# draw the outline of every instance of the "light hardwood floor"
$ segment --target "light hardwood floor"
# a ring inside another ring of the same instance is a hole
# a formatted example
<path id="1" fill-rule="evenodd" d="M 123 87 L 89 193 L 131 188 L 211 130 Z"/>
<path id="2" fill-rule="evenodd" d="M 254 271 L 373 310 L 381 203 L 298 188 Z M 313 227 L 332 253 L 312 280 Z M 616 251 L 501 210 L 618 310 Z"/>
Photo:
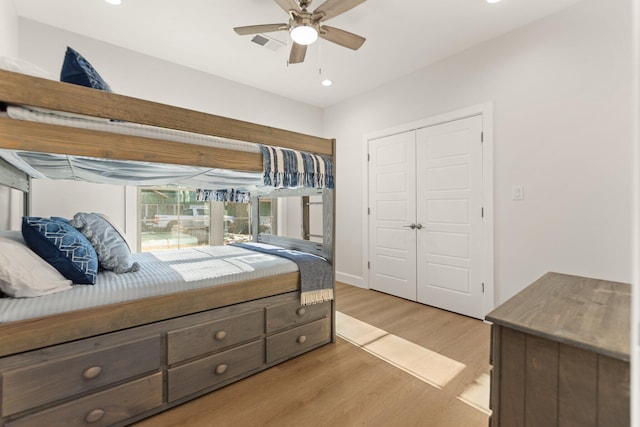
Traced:
<path id="1" fill-rule="evenodd" d="M 490 327 L 483 322 L 377 292 L 337 283 L 337 310 L 407 340 L 465 364 L 465 368 L 442 389 L 434 387 L 401 370 L 341 338 L 334 344 L 330 344 L 163 413 L 137 423 L 136 427 L 281 426 L 400 426 L 457 427 L 487 427 L 488 415 L 460 401 L 457 397 L 482 374 L 489 371 Z"/>

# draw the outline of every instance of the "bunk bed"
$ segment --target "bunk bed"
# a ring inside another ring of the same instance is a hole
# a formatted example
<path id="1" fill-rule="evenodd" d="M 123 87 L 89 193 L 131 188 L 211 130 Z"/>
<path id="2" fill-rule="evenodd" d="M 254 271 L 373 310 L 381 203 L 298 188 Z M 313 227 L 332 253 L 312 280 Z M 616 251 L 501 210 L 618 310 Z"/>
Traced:
<path id="1" fill-rule="evenodd" d="M 222 283 L 88 307 L 0 322 L 0 427 L 51 425 L 126 425 L 172 407 L 335 340 L 335 306 L 332 298 L 310 305 L 301 304 L 301 272 L 295 269 L 279 274 Z M 335 141 L 208 114 L 0 69 L 0 104 L 3 110 L 12 105 L 58 111 L 65 115 L 78 115 L 215 137 L 223 141 L 239 141 L 243 144 L 273 146 L 325 156 L 335 161 Z M 263 173 L 263 157 L 259 149 L 238 150 L 231 145 L 187 143 L 152 137 L 12 119 L 5 114 L 0 116 L 0 150 L 81 157 L 114 161 L 222 169 L 250 173 Z M 334 190 L 313 190 L 323 196 L 323 243 L 259 234 L 254 220 L 253 240 L 319 256 L 334 265 Z M 28 174 L 3 161 L 0 170 L 0 183 L 27 193 L 31 182 Z M 280 189 L 271 194 L 309 195 L 305 189 Z M 252 209 L 257 216 L 257 202 Z"/>

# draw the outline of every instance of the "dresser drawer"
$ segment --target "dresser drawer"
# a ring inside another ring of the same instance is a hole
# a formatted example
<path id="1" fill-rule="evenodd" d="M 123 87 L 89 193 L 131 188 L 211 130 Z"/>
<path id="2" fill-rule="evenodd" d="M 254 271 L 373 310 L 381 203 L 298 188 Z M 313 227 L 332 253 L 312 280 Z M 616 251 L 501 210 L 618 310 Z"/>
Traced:
<path id="1" fill-rule="evenodd" d="M 161 352 L 160 335 L 124 344 L 84 353 L 80 355 L 67 357 L 61 356 L 39 364 L 7 371 L 2 374 L 2 388 L 11 392 L 2 392 L 2 416 L 8 416 L 47 403 L 88 391 L 135 376 L 160 369 Z"/>
<path id="2" fill-rule="evenodd" d="M 266 342 L 266 362 L 270 363 L 299 354 L 319 345 L 330 341 L 331 336 L 330 329 L 330 318 L 326 317 L 307 324 L 267 337 Z"/>
<path id="3" fill-rule="evenodd" d="M 262 309 L 230 317 L 168 332 L 168 364 L 172 364 L 253 339 L 262 335 L 264 330 L 264 315 Z"/>
<path id="4" fill-rule="evenodd" d="M 263 339 L 247 344 L 173 368 L 168 370 L 168 398 L 170 402 L 230 379 L 234 377 L 258 368 L 262 366 L 264 358 Z"/>
<path id="5" fill-rule="evenodd" d="M 162 373 L 158 373 L 108 389 L 38 413 L 6 423 L 6 427 L 48 427 L 107 426 L 132 417 L 162 405 Z"/>
<path id="6" fill-rule="evenodd" d="M 286 303 L 267 307 L 266 312 L 266 326 L 267 334 L 305 322 L 329 316 L 331 311 L 331 306 L 330 302 L 323 303 L 306 306 L 300 306 L 299 298 Z"/>

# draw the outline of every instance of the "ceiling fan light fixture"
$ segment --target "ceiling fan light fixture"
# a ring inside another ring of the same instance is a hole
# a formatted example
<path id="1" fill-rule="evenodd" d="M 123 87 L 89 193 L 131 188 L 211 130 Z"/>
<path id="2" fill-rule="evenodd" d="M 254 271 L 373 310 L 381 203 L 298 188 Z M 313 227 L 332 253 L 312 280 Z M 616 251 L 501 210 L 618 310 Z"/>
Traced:
<path id="1" fill-rule="evenodd" d="M 318 36 L 318 32 L 313 26 L 307 25 L 300 25 L 292 28 L 290 32 L 291 39 L 296 43 L 302 45 L 309 45 L 313 43 L 317 40 Z"/>

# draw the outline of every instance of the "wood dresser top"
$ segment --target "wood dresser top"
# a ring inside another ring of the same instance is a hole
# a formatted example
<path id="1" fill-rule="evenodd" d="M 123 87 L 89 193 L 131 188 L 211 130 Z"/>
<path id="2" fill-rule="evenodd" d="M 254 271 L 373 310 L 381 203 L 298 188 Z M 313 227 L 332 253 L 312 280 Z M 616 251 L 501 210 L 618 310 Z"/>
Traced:
<path id="1" fill-rule="evenodd" d="M 555 341 L 567 344 L 625 361 L 630 360 L 630 325 L 631 291 L 629 284 L 554 273 L 547 273 L 536 281 L 487 315 L 485 319 L 496 324 Z"/>

